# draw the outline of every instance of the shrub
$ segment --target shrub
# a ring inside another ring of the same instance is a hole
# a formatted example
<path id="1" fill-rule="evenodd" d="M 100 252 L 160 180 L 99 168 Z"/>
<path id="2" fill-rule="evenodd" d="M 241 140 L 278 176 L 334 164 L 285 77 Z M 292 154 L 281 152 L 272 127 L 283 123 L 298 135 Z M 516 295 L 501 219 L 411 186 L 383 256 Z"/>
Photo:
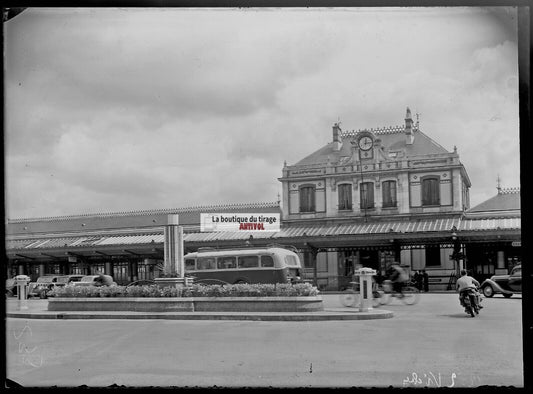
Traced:
<path id="1" fill-rule="evenodd" d="M 317 296 L 319 292 L 317 288 L 308 283 L 289 284 L 287 283 L 279 283 L 277 284 L 246 284 L 210 285 L 194 284 L 191 286 L 183 288 L 169 287 L 160 288 L 156 285 L 132 286 L 128 287 L 124 286 L 78 286 L 68 285 L 61 288 L 54 289 L 50 294 L 56 297 L 164 297 L 270 297 L 303 296 Z"/>

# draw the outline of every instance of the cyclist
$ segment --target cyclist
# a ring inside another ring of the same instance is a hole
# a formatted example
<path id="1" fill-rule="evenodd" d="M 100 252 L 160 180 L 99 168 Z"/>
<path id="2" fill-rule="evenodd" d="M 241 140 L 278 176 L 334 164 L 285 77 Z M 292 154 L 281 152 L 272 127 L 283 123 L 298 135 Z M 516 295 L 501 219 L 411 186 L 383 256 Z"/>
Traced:
<path id="1" fill-rule="evenodd" d="M 407 274 L 403 268 L 396 262 L 391 265 L 391 266 L 388 270 L 388 275 L 389 279 L 392 283 L 393 291 L 399 294 L 401 299 L 403 296 L 403 292 L 402 290 L 406 283 L 409 279 Z"/>

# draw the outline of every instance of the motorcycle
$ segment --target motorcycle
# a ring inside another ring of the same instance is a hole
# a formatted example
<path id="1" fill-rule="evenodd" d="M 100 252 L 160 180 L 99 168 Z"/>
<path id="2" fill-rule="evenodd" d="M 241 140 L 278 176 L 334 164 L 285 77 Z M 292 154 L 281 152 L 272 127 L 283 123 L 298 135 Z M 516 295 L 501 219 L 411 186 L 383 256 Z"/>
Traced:
<path id="1" fill-rule="evenodd" d="M 460 295 L 460 301 L 461 305 L 465 308 L 465 312 L 473 317 L 479 314 L 480 309 L 482 308 L 480 304 L 481 300 L 481 297 L 477 289 L 473 288 L 469 288 L 469 289 L 462 291 Z"/>

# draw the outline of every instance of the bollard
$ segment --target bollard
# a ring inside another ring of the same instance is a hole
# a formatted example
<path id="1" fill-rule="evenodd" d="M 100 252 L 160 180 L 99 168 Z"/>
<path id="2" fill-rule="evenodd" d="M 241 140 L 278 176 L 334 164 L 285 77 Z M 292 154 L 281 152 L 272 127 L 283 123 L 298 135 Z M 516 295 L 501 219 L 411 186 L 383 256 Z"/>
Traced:
<path id="1" fill-rule="evenodd" d="M 17 297 L 19 306 L 19 310 L 24 310 L 28 309 L 27 301 L 28 295 L 28 290 L 30 279 L 27 275 L 19 275 L 14 278 L 15 279 L 15 283 L 17 287 Z"/>
<path id="2" fill-rule="evenodd" d="M 355 271 L 355 274 L 359 276 L 360 299 L 359 312 L 367 312 L 372 309 L 372 299 L 373 295 L 372 290 L 372 276 L 376 274 L 376 271 L 370 268 L 363 267 Z"/>

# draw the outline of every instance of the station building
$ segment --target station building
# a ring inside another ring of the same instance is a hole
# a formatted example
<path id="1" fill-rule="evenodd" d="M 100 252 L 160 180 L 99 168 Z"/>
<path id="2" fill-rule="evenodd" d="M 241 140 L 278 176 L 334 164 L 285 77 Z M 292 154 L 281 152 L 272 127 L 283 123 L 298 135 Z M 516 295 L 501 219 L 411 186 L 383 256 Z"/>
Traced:
<path id="1" fill-rule="evenodd" d="M 514 203 L 502 204 L 504 194 L 490 202 L 482 204 L 471 211 L 469 193 L 471 182 L 455 148 L 449 152 L 419 129 L 418 122 L 414 123 L 408 107 L 403 125 L 344 132 L 337 123 L 332 127 L 332 141 L 293 165 L 285 165 L 280 180 L 283 186 L 283 223 L 285 231 L 303 231 L 306 236 L 303 246 L 304 261 L 323 288 L 344 288 L 354 270 L 365 265 L 383 273 L 394 262 L 398 262 L 409 271 L 424 270 L 429 274 L 430 288 L 440 290 L 452 288 L 459 269 L 470 266 L 483 275 L 490 276 L 495 270 L 508 268 L 510 257 L 515 263 L 520 250 L 513 247 L 520 240 L 520 221 L 519 190 L 505 195 Z M 480 254 L 494 247 L 497 259 Z M 499 217 L 490 208 L 502 205 Z"/>
<path id="2" fill-rule="evenodd" d="M 409 271 L 424 270 L 429 274 L 429 291 L 452 289 L 459 268 L 467 268 L 480 280 L 495 273 L 503 273 L 521 261 L 520 189 L 497 189 L 497 195 L 471 209 L 469 194 L 471 183 L 456 148 L 450 153 L 422 131 L 407 108 L 403 125 L 350 131 L 341 130 L 340 124 L 333 125 L 330 142 L 293 165 L 284 165 L 279 180 L 282 185 L 282 200 L 274 203 L 235 204 L 176 209 L 31 219 L 8 220 L 6 234 L 7 276 L 23 273 L 33 278 L 48 273 L 83 273 L 103 272 L 113 276 L 119 284 L 157 277 L 163 258 L 164 227 L 168 214 L 177 214 L 184 231 L 185 252 L 194 251 L 203 246 L 220 247 L 278 244 L 291 245 L 298 249 L 305 267 L 304 274 L 322 290 L 341 290 L 347 286 L 355 269 L 364 266 L 383 272 L 394 262 L 398 262 Z M 281 231 L 275 233 L 243 232 L 200 233 L 200 213 L 229 213 L 278 213 L 281 217 Z"/>
<path id="3" fill-rule="evenodd" d="M 21 274 L 28 275 L 34 281 L 40 276 L 48 274 L 80 274 L 87 275 L 103 273 L 112 276 L 117 283 L 123 285 L 139 280 L 157 278 L 162 270 L 164 259 L 164 231 L 169 215 L 177 214 L 184 233 L 184 253 L 192 252 L 203 246 L 219 247 L 240 246 L 255 236 L 254 244 L 260 244 L 262 234 L 248 232 L 238 233 L 200 233 L 200 213 L 280 213 L 279 203 L 271 203 L 233 204 L 170 209 L 91 214 L 9 220 L 6 227 L 6 266 L 8 278 Z"/>

